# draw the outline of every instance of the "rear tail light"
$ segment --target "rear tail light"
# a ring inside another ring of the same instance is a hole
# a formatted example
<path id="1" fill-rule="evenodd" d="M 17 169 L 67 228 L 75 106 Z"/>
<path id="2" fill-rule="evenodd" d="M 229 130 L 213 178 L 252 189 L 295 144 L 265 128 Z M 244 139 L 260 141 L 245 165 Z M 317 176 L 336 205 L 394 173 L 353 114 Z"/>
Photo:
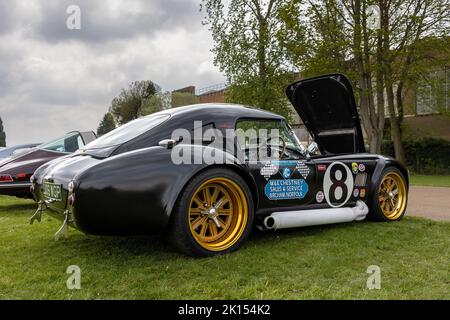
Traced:
<path id="1" fill-rule="evenodd" d="M 13 182 L 13 179 L 11 175 L 3 174 L 4 175 L 0 175 L 0 182 Z"/>
<path id="2" fill-rule="evenodd" d="M 23 179 L 27 178 L 27 174 L 25 173 L 20 173 L 18 174 L 17 175 L 17 179 Z"/>
<path id="3" fill-rule="evenodd" d="M 68 189 L 69 193 L 73 193 L 74 191 L 75 185 L 73 181 L 71 181 L 68 186 Z"/>

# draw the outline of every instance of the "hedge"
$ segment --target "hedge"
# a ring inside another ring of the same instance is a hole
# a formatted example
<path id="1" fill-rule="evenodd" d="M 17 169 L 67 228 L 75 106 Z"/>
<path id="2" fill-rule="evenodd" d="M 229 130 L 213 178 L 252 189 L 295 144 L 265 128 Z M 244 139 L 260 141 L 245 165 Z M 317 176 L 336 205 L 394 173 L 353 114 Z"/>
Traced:
<path id="1" fill-rule="evenodd" d="M 405 157 L 406 158 L 405 163 L 409 170 L 414 173 L 421 174 L 450 174 L 450 142 L 445 140 L 432 138 L 425 138 L 418 140 L 404 141 Z M 390 156 L 394 156 L 394 150 L 392 141 L 384 141 L 382 145 L 382 154 Z"/>

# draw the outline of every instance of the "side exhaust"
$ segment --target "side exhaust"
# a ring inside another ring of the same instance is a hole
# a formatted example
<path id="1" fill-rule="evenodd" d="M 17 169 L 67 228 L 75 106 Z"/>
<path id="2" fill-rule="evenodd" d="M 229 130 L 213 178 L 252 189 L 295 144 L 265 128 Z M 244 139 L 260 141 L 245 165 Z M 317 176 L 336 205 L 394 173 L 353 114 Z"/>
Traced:
<path id="1" fill-rule="evenodd" d="M 323 209 L 307 210 L 296 211 L 278 212 L 273 213 L 264 219 L 264 226 L 268 229 L 280 229 L 329 224 L 340 223 L 364 220 L 369 211 L 367 205 L 361 201 L 358 200 L 355 207 L 336 208 Z"/>

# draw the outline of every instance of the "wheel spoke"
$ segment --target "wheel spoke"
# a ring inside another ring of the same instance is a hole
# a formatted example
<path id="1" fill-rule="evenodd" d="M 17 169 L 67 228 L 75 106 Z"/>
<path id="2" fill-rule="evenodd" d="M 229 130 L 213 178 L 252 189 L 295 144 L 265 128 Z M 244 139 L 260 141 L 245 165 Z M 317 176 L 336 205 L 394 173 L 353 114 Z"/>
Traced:
<path id="1" fill-rule="evenodd" d="M 203 189 L 203 194 L 205 201 L 208 205 L 208 206 L 212 204 L 211 201 L 211 194 L 209 188 L 210 187 L 207 187 Z"/>
<path id="2" fill-rule="evenodd" d="M 392 188 L 393 181 L 390 177 L 387 181 L 388 181 L 387 187 L 387 191 L 390 192 Z"/>
<path id="3" fill-rule="evenodd" d="M 395 207 L 395 203 L 393 199 L 390 199 L 391 208 L 394 209 Z"/>
<path id="4" fill-rule="evenodd" d="M 225 197 L 221 199 L 222 201 L 220 205 L 217 209 L 220 209 L 224 207 L 224 205 L 228 203 L 229 202 L 229 198 Z"/>
<path id="5" fill-rule="evenodd" d="M 203 211 L 199 208 L 191 208 L 190 210 L 190 214 L 193 215 L 200 215 L 202 212 Z"/>
<path id="6" fill-rule="evenodd" d="M 200 235 L 203 237 L 205 237 L 206 233 L 207 230 L 209 225 L 208 221 L 206 221 L 206 218 L 205 220 L 201 226 Z"/>
<path id="7" fill-rule="evenodd" d="M 211 204 L 217 203 L 216 202 L 220 191 L 218 187 L 216 187 L 215 186 L 214 191 L 211 197 Z"/>
<path id="8" fill-rule="evenodd" d="M 218 233 L 217 226 L 213 223 L 210 222 L 209 224 L 209 228 L 211 233 L 211 236 L 216 236 Z"/>
<path id="9" fill-rule="evenodd" d="M 220 212 L 219 210 L 218 215 L 225 215 L 227 216 L 232 214 L 232 209 L 220 209 Z"/>
<path id="10" fill-rule="evenodd" d="M 217 217 L 217 219 L 222 229 L 225 229 L 226 225 L 226 223 L 219 217 Z"/>
<path id="11" fill-rule="evenodd" d="M 204 223 L 207 219 L 207 217 L 206 216 L 200 217 L 198 217 L 192 224 L 192 229 L 196 230 L 199 226 L 204 224 Z"/>
<path id="12" fill-rule="evenodd" d="M 198 194 L 193 197 L 193 201 L 197 204 L 199 208 L 203 208 L 204 206 L 203 207 L 203 202 L 198 196 Z"/>

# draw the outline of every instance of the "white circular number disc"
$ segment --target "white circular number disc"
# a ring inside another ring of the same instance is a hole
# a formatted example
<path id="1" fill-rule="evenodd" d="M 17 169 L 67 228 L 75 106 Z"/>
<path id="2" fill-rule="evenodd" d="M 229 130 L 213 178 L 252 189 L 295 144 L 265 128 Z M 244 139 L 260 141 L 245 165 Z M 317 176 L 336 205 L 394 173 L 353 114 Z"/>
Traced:
<path id="1" fill-rule="evenodd" d="M 323 188 L 326 200 L 328 204 L 332 207 L 337 208 L 345 205 L 352 195 L 354 182 L 353 176 L 350 168 L 341 162 L 333 162 L 327 169 L 324 176 L 323 184 Z M 347 190 L 345 199 L 342 198 L 344 192 L 341 186 L 334 188 L 334 193 L 333 197 L 337 200 L 342 202 L 332 204 L 330 197 L 330 190 L 333 185 L 331 174 L 331 169 L 336 166 L 337 166 L 335 173 L 334 180 L 341 182 L 346 186 Z M 343 175 L 343 171 L 347 172 L 346 173 L 346 180 L 342 181 Z"/>

